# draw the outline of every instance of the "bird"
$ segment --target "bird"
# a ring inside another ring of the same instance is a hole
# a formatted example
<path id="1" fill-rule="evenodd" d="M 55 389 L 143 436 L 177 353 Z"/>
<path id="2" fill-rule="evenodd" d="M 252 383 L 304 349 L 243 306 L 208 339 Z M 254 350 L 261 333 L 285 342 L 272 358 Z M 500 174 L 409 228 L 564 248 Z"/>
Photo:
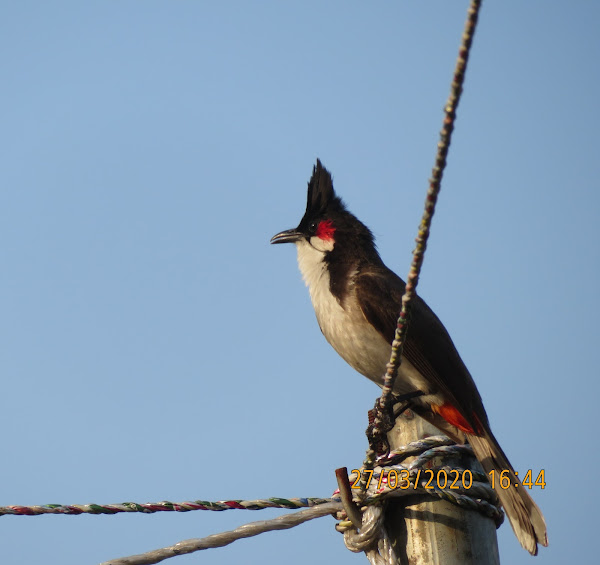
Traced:
<path id="1" fill-rule="evenodd" d="M 356 371 L 382 387 L 406 283 L 385 265 L 380 256 L 371 230 L 349 211 L 334 190 L 331 175 L 318 158 L 308 185 L 306 212 L 297 227 L 280 232 L 271 238 L 271 244 L 295 243 L 299 268 L 308 290 L 320 329 L 331 346 Z M 398 397 L 411 398 L 411 409 L 459 443 L 467 440 L 486 473 L 507 471 L 510 478 L 510 488 L 496 490 L 514 532 L 522 546 L 534 556 L 538 553 L 538 544 L 548 546 L 547 530 L 542 512 L 520 483 L 513 468 L 492 432 L 482 400 L 475 383 L 444 325 L 423 299 L 415 294 L 402 357 L 393 392 Z"/>

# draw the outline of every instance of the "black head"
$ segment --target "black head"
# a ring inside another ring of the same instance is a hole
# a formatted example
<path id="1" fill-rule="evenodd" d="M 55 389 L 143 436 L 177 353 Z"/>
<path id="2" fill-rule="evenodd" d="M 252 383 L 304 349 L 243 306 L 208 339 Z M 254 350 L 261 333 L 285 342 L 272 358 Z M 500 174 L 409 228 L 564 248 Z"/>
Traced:
<path id="1" fill-rule="evenodd" d="M 317 237 L 325 241 L 334 242 L 347 241 L 358 237 L 363 244 L 374 246 L 373 237 L 369 229 L 347 210 L 341 198 L 337 196 L 334 190 L 331 175 L 318 159 L 313 169 L 312 176 L 308 184 L 307 205 L 305 213 L 297 228 L 278 233 L 271 239 L 271 243 L 278 243 L 295 242 L 305 238 L 308 242 L 313 237 Z"/>

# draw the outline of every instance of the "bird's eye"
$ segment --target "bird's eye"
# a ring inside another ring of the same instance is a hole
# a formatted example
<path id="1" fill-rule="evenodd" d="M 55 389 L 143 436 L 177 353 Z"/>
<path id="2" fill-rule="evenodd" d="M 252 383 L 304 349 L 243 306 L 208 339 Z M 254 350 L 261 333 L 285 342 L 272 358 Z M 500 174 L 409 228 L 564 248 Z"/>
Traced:
<path id="1" fill-rule="evenodd" d="M 318 226 L 318 222 L 314 221 L 310 223 L 309 228 L 309 232 L 312 233 L 316 232 Z"/>

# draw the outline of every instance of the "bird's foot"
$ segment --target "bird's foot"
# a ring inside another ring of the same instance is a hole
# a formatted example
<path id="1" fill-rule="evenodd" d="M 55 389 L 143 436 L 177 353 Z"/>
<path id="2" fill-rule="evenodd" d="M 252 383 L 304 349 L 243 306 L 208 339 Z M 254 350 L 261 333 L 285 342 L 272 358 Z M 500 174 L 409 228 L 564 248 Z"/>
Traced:
<path id="1" fill-rule="evenodd" d="M 394 398 L 393 409 L 393 413 L 394 421 L 403 413 L 408 409 L 413 406 L 413 399 L 424 395 L 425 393 L 421 391 L 417 390 L 403 395 L 398 396 Z"/>

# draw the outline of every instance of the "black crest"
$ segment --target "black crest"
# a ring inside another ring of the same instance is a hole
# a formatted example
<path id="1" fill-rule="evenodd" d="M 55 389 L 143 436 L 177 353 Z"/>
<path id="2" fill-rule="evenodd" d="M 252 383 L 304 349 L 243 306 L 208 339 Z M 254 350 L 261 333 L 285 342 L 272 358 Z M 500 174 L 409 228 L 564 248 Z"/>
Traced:
<path id="1" fill-rule="evenodd" d="M 312 176 L 308 184 L 307 203 L 305 218 L 318 216 L 323 214 L 326 210 L 330 211 L 343 209 L 343 205 L 340 198 L 336 195 L 333 186 L 332 176 L 328 170 L 324 167 L 318 158 L 316 164 L 313 168 Z"/>

